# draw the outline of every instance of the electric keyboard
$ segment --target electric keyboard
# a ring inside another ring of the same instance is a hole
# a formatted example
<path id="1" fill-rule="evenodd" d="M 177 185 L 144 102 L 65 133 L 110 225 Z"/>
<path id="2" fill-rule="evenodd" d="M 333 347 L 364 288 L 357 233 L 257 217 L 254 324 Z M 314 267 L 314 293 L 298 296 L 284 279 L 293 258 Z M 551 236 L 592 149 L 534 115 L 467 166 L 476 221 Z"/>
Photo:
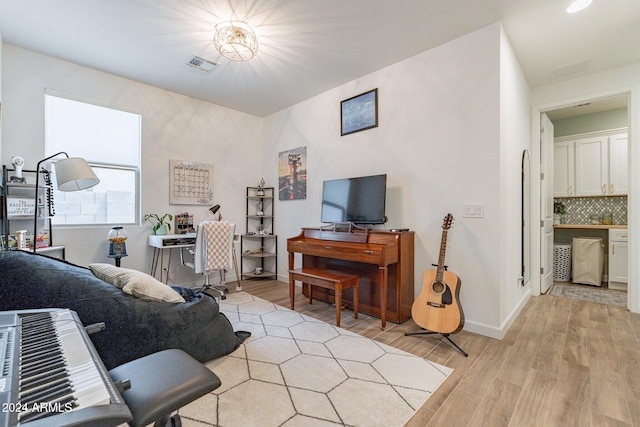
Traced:
<path id="1" fill-rule="evenodd" d="M 0 427 L 21 426 L 29 427 L 74 425 L 115 426 L 124 423 L 132 418 L 128 407 L 120 395 L 96 351 L 76 313 L 65 309 L 41 309 L 0 312 Z"/>

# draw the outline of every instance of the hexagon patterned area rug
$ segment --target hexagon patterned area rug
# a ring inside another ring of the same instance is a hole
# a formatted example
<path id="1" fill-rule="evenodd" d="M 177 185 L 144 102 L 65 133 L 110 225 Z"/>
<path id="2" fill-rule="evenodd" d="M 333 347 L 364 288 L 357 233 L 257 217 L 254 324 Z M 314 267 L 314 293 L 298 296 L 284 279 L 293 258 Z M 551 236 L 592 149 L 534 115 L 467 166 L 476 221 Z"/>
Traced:
<path id="1" fill-rule="evenodd" d="M 402 426 L 426 401 L 451 373 L 451 369 L 250 295 L 244 292 L 230 294 L 219 306 L 237 330 L 251 331 L 252 335 L 232 354 L 208 363 L 208 367 L 220 377 L 222 384 L 217 390 L 181 409 L 180 413 L 184 426 L 256 427 L 339 426 Z"/>

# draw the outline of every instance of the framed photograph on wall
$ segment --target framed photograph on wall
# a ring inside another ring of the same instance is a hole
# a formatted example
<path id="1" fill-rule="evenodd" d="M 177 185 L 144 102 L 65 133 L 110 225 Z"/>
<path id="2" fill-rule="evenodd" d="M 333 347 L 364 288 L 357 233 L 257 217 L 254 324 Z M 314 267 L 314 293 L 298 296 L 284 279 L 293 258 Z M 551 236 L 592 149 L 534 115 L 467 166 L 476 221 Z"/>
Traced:
<path id="1" fill-rule="evenodd" d="M 279 173 L 279 182 L 278 186 L 279 200 L 293 200 L 306 199 L 307 163 L 306 147 L 299 147 L 294 149 L 285 151 L 279 153 L 279 161 L 278 165 Z"/>
<path id="2" fill-rule="evenodd" d="M 377 88 L 345 100 L 341 101 L 341 134 L 342 136 L 368 129 L 373 128 L 378 126 L 378 90 Z"/>

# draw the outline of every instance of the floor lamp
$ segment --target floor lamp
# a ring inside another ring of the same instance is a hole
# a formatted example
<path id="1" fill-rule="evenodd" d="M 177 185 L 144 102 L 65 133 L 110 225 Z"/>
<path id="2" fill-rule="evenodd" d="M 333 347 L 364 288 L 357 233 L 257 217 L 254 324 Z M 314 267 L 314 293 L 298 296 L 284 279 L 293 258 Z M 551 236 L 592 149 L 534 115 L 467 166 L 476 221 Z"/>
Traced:
<path id="1" fill-rule="evenodd" d="M 42 163 L 60 155 L 65 155 L 65 158 L 56 162 L 55 168 L 55 172 L 58 190 L 67 192 L 83 190 L 94 186 L 100 182 L 100 181 L 87 163 L 83 158 L 73 157 L 69 157 L 66 152 L 59 152 L 39 161 L 36 168 L 35 199 L 37 205 L 39 186 L 40 168 Z M 37 235 L 38 209 L 36 209 L 34 215 L 33 240 L 33 252 L 37 252 Z"/>

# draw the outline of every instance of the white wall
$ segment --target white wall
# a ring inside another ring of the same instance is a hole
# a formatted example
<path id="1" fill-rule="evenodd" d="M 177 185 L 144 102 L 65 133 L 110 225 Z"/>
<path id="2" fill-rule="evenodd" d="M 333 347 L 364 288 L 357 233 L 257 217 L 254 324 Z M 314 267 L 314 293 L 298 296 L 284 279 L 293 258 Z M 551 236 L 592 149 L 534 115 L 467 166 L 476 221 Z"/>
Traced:
<path id="1" fill-rule="evenodd" d="M 522 224 L 522 187 L 521 183 L 522 167 L 522 156 L 525 149 L 531 151 L 528 135 L 530 131 L 530 90 L 518 61 L 505 32 L 501 31 L 500 52 L 501 69 L 500 76 L 501 82 L 500 86 L 501 112 L 500 116 L 501 150 L 499 165 L 501 169 L 500 180 L 500 193 L 507 196 L 501 198 L 500 237 L 500 269 L 501 275 L 500 286 L 500 318 L 502 322 L 499 329 L 505 332 L 526 302 L 531 292 L 530 280 L 522 286 L 520 281 L 522 258 L 521 240 Z M 530 273 L 532 265 L 528 265 Z"/>
<path id="2" fill-rule="evenodd" d="M 639 195 L 640 169 L 640 152 L 639 148 L 640 136 L 640 63 L 618 68 L 548 85 L 532 91 L 532 137 L 533 153 L 539 145 L 540 112 L 576 104 L 590 100 L 625 93 L 629 94 L 629 130 L 630 134 L 629 157 L 629 187 L 628 206 L 629 246 L 629 309 L 634 312 L 640 312 L 640 265 L 637 261 L 640 257 L 640 245 L 637 237 L 640 233 L 640 199 Z M 535 215 L 537 206 L 532 206 Z M 538 171 L 532 170 L 534 174 L 540 172 L 538 167 Z M 538 267 L 541 260 L 536 259 Z M 539 282 L 532 287 L 539 287 Z"/>
<path id="3" fill-rule="evenodd" d="M 319 226 L 322 182 L 327 179 L 382 173 L 388 174 L 387 216 L 389 220 L 385 228 L 408 227 L 415 231 L 415 290 L 417 295 L 422 287 L 422 273 L 437 262 L 440 245 L 442 219 L 450 211 L 456 219 L 448 237 L 446 263 L 462 280 L 460 297 L 466 319 L 466 329 L 498 337 L 504 333 L 502 327 L 510 322 L 507 318 L 525 296 L 516 281 L 520 263 L 519 250 L 520 189 L 519 185 L 521 149 L 529 144 L 527 87 L 509 47 L 503 61 L 501 45 L 508 44 L 499 24 L 495 24 L 351 82 L 267 117 L 264 126 L 264 170 L 268 185 L 277 185 L 278 152 L 302 146 L 307 146 L 308 166 L 307 200 L 277 201 L 275 207 L 275 230 L 279 237 L 279 273 L 283 280 L 287 271 L 286 238 L 299 234 L 301 227 Z M 379 91 L 379 127 L 346 136 L 340 136 L 340 101 L 376 87 Z M 481 219 L 462 218 L 462 210 L 465 203 L 484 204 L 485 216 Z M 510 126 L 501 126 L 501 114 L 509 120 Z M 502 71 L 508 74 L 504 79 L 500 78 Z M 502 295 L 506 288 L 510 289 L 507 296 Z"/>
<path id="4" fill-rule="evenodd" d="M 34 169 L 38 161 L 44 157 L 44 89 L 49 88 L 115 107 L 119 106 L 142 114 L 142 213 L 178 213 L 186 211 L 194 213 L 196 221 L 212 218 L 207 206 L 168 205 L 169 159 L 175 159 L 206 162 L 214 165 L 214 203 L 221 204 L 224 219 L 237 222 L 240 230 L 244 230 L 245 205 L 245 186 L 256 184 L 261 175 L 262 163 L 261 159 L 262 119 L 154 87 L 4 44 L 2 67 L 2 80 L 5 89 L 3 95 L 2 162 L 8 165 L 12 156 L 19 155 L 25 158 L 26 168 Z M 53 230 L 54 243 L 66 245 L 67 260 L 84 266 L 91 262 L 114 262 L 106 257 L 108 248 L 106 239 L 109 227 L 66 228 L 57 226 Z M 122 266 L 145 271 L 149 270 L 152 250 L 145 242 L 151 231 L 151 223 L 144 223 L 140 226 L 125 226 L 129 236 L 127 243 L 128 258 L 122 258 Z M 176 283 L 184 283 L 195 280 L 195 276 L 176 264 L 177 256 L 172 264 Z"/>

